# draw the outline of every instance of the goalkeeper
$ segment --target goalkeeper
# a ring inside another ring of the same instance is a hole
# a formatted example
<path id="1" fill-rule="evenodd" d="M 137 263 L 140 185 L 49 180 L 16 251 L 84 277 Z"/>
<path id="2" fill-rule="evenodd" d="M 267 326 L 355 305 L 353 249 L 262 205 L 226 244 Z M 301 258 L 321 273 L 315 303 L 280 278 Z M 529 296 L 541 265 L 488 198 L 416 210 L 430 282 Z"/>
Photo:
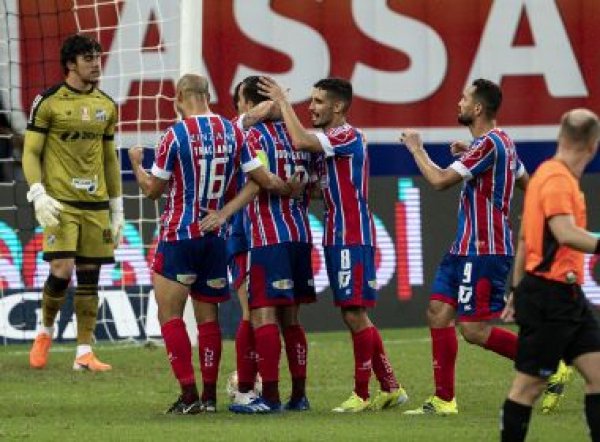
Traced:
<path id="1" fill-rule="evenodd" d="M 37 221 L 43 229 L 43 258 L 50 263 L 50 273 L 43 287 L 42 310 L 42 328 L 36 338 L 30 353 L 30 365 L 34 368 L 42 368 L 46 365 L 54 331 L 55 319 L 65 300 L 66 292 L 75 269 L 77 284 L 74 297 L 74 308 L 77 320 L 77 348 L 73 370 L 108 371 L 112 366 L 99 361 L 94 354 L 91 347 L 98 311 L 98 284 L 101 264 L 114 262 L 114 249 L 119 245 L 123 222 L 123 210 L 119 164 L 114 145 L 114 134 L 117 117 L 116 105 L 110 97 L 97 88 L 100 71 L 101 45 L 91 38 L 83 35 L 72 35 L 64 41 L 60 55 L 60 60 L 65 76 L 64 82 L 49 89 L 36 97 L 33 103 L 26 133 L 23 158 L 23 170 L 30 188 L 26 198 L 33 204 Z"/>

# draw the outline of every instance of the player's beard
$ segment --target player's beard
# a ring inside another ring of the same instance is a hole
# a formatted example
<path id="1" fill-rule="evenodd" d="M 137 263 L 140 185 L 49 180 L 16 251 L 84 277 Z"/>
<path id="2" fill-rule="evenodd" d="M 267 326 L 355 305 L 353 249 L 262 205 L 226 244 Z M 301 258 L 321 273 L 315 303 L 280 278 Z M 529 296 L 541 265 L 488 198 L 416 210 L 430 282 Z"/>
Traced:
<path id="1" fill-rule="evenodd" d="M 460 124 L 464 126 L 470 126 L 473 122 L 474 118 L 470 115 L 464 114 L 459 114 L 457 119 L 459 123 Z"/>

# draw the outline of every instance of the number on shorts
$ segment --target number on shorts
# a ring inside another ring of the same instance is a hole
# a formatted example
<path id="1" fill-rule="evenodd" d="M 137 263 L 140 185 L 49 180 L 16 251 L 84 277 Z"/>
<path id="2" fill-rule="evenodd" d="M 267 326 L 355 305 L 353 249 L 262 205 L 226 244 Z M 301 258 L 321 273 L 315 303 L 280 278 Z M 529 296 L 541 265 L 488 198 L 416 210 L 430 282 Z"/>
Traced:
<path id="1" fill-rule="evenodd" d="M 471 282 L 472 272 L 472 263 L 470 262 L 466 262 L 464 267 L 463 274 L 463 278 L 462 283 L 469 283 Z"/>
<path id="2" fill-rule="evenodd" d="M 205 187 L 206 189 L 206 195 L 207 199 L 218 199 L 222 197 L 225 189 L 225 175 L 217 173 L 217 167 L 220 165 L 226 165 L 228 161 L 228 158 L 212 158 L 209 171 L 207 166 L 208 160 L 206 159 L 200 159 L 200 172 L 199 191 L 201 195 L 203 194 Z M 206 186 L 207 181 L 209 182 L 207 188 Z M 207 173 L 208 175 L 208 180 L 207 179 Z"/>

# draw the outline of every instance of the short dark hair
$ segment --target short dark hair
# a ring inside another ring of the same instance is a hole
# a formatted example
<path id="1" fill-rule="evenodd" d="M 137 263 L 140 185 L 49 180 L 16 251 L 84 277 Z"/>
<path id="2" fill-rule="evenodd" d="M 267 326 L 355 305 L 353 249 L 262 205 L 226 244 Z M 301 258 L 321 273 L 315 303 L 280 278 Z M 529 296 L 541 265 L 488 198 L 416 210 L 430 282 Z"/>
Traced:
<path id="1" fill-rule="evenodd" d="M 236 84 L 236 85 L 233 92 L 233 98 L 232 96 L 233 101 L 233 105 L 236 112 L 239 112 L 238 105 L 240 89 L 241 87 L 243 82 L 240 82 Z"/>
<path id="2" fill-rule="evenodd" d="M 246 101 L 249 101 L 255 104 L 255 105 L 264 101 L 268 100 L 269 98 L 261 94 L 259 91 L 258 85 L 260 80 L 260 76 L 248 76 L 243 81 L 244 88 L 242 90 L 242 94 Z"/>
<path id="3" fill-rule="evenodd" d="M 345 102 L 345 110 L 346 112 L 351 105 L 353 94 L 352 84 L 348 81 L 341 78 L 330 77 L 317 81 L 312 87 L 324 90 L 335 99 Z"/>
<path id="4" fill-rule="evenodd" d="M 68 73 L 67 63 L 71 62 L 75 63 L 77 56 L 94 53 L 102 53 L 102 46 L 95 40 L 87 35 L 79 34 L 74 34 L 66 39 L 63 43 L 60 54 L 60 59 L 61 65 L 65 74 Z"/>
<path id="5" fill-rule="evenodd" d="M 475 89 L 473 94 L 476 101 L 482 104 L 485 110 L 485 113 L 488 118 L 494 119 L 502 103 L 502 92 L 499 86 L 495 83 L 489 80 L 480 78 L 473 81 L 472 85 Z"/>

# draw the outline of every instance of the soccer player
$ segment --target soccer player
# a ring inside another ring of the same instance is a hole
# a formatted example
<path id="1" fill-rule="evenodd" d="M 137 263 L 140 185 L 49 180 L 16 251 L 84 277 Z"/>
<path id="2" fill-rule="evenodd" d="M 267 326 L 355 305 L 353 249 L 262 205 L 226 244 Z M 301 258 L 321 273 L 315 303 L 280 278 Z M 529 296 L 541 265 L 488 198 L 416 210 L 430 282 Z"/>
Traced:
<path id="1" fill-rule="evenodd" d="M 183 119 L 165 132 L 157 149 L 151 175 L 142 168 L 143 151 L 138 146 L 129 150 L 133 171 L 144 195 L 156 200 L 169 187 L 167 202 L 161 220 L 161 230 L 153 265 L 153 281 L 161 331 L 173 371 L 180 384 L 182 394 L 166 412 L 170 414 L 193 414 L 216 411 L 216 386 L 222 346 L 221 333 L 218 321 L 218 303 L 229 298 L 225 239 L 223 230 L 206 234 L 201 231 L 200 220 L 211 210 L 218 210 L 224 204 L 226 196 L 234 187 L 231 182 L 239 166 L 261 186 L 274 192 L 289 193 L 289 188 L 281 180 L 269 175 L 244 140 L 241 131 L 228 120 L 211 112 L 209 106 L 208 81 L 203 77 L 187 73 L 177 83 L 175 105 Z M 188 294 L 192 297 L 195 315 L 198 326 L 198 342 L 203 383 L 202 398 L 198 394 L 191 358 L 191 345 L 182 317 Z"/>
<path id="2" fill-rule="evenodd" d="M 281 409 L 279 390 L 279 363 L 281 351 L 278 323 L 284 338 L 289 367 L 292 378 L 292 394 L 285 406 L 286 410 L 305 411 L 310 407 L 305 391 L 307 354 L 307 343 L 305 333 L 298 319 L 299 304 L 314 302 L 316 298 L 311 262 L 312 239 L 308 219 L 308 189 L 304 188 L 303 198 L 278 197 L 262 191 L 244 210 L 247 238 L 250 246 L 248 256 L 248 291 L 258 364 L 258 371 L 262 379 L 262 395 L 248 404 L 232 404 L 229 410 L 239 413 L 253 414 L 277 412 Z M 294 175 L 307 184 L 312 170 L 313 158 L 309 153 L 294 151 L 285 123 L 280 120 L 269 120 L 252 126 L 247 133 L 247 141 L 256 152 L 260 152 L 272 173 L 289 181 Z M 258 92 L 259 77 L 253 76 L 245 79 L 240 92 L 240 103 L 249 110 L 262 103 L 268 99 Z"/>
<path id="3" fill-rule="evenodd" d="M 311 94 L 310 111 L 313 126 L 322 130 L 315 133 L 307 131 L 302 125 L 289 102 L 283 89 L 271 79 L 262 77 L 260 87 L 263 93 L 279 105 L 295 149 L 324 155 L 325 159 L 320 181 L 325 205 L 325 230 L 323 242 L 329 279 L 334 295 L 336 305 L 340 307 L 343 320 L 352 335 L 355 364 L 355 386 L 351 396 L 332 411 L 341 412 L 358 412 L 368 409 L 376 410 L 393 407 L 403 403 L 408 399 L 406 393 L 397 381 L 384 349 L 380 334 L 368 316 L 367 308 L 376 304 L 375 250 L 375 230 L 372 215 L 368 206 L 368 159 L 366 143 L 361 132 L 346 122 L 346 117 L 352 98 L 352 86 L 348 81 L 336 78 L 322 79 L 315 84 Z M 373 369 L 382 389 L 371 401 L 369 393 L 369 380 Z"/>
<path id="4" fill-rule="evenodd" d="M 97 88 L 100 72 L 101 45 L 91 38 L 83 35 L 73 35 L 64 41 L 59 55 L 66 80 L 37 96 L 33 103 L 26 133 L 23 160 L 23 170 L 30 188 L 26 198 L 34 205 L 36 218 L 43 230 L 43 258 L 50 263 L 50 273 L 43 288 L 42 309 L 42 329 L 35 339 L 30 354 L 30 367 L 41 368 L 46 366 L 53 335 L 55 318 L 64 302 L 67 289 L 75 269 L 77 283 L 74 298 L 74 308 L 77 321 L 77 348 L 73 370 L 107 371 L 112 367 L 98 360 L 91 348 L 98 310 L 98 283 L 101 264 L 114 262 L 114 248 L 119 245 L 123 223 L 123 206 L 121 192 L 120 170 L 113 139 L 117 116 L 116 106 L 112 99 Z"/>
<path id="5" fill-rule="evenodd" d="M 516 374 L 501 413 L 501 441 L 524 442 L 528 429 L 532 407 L 546 386 L 548 376 L 554 372 L 562 358 L 580 372 L 585 382 L 585 413 L 592 441 L 600 441 L 600 329 L 581 287 L 584 273 L 584 253 L 600 254 L 600 240 L 586 230 L 586 210 L 584 197 L 578 184 L 585 167 L 596 155 L 600 138 L 600 122 L 597 115 L 586 109 L 576 109 L 563 114 L 558 137 L 558 148 L 554 157 L 542 163 L 534 174 L 526 192 L 521 231 L 518 243 L 512 282 L 518 287 L 510 294 L 504 317 L 510 318 L 514 315 L 519 326 L 519 344 L 515 364 Z"/>
<path id="6" fill-rule="evenodd" d="M 524 189 L 529 177 L 517 155 L 514 143 L 504 131 L 496 126 L 496 115 L 503 99 L 499 86 L 485 79 L 477 79 L 465 89 L 458 104 L 458 122 L 468 127 L 474 139 L 468 149 L 456 142 L 452 146 L 453 151 L 465 150 L 449 167 L 442 169 L 432 162 L 423 147 L 420 134 L 413 130 L 404 130 L 400 139 L 408 148 L 425 179 L 439 191 L 463 182 L 459 206 L 458 228 L 455 240 L 439 266 L 434 281 L 427 314 L 431 335 L 435 393 L 420 408 L 405 412 L 409 414 L 454 414 L 458 412 L 454 389 L 455 383 L 455 365 L 458 347 L 455 329 L 455 316 L 457 316 L 461 333 L 467 342 L 477 345 L 514 360 L 517 349 L 517 335 L 509 330 L 491 326 L 488 321 L 501 315 L 504 305 L 505 282 L 513 260 L 513 244 L 509 213 L 515 182 Z"/>

